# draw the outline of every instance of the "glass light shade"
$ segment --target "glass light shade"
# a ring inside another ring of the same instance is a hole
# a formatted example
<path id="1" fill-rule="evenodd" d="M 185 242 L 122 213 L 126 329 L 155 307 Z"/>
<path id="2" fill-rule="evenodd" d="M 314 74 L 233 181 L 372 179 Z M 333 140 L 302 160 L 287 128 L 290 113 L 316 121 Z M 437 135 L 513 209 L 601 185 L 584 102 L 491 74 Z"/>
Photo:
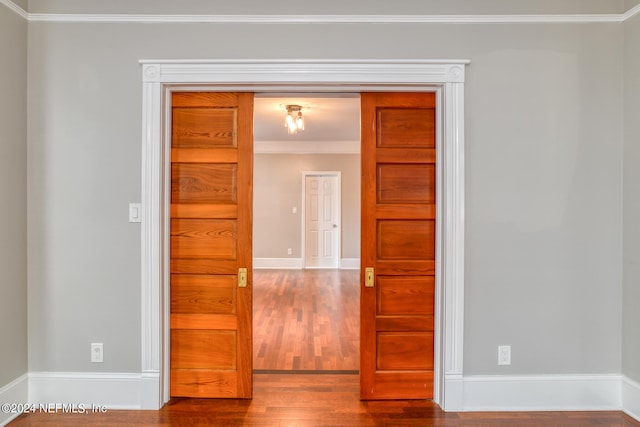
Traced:
<path id="1" fill-rule="evenodd" d="M 298 116 L 296 119 L 295 123 L 298 130 L 304 130 L 304 120 L 301 112 L 298 112 Z"/>

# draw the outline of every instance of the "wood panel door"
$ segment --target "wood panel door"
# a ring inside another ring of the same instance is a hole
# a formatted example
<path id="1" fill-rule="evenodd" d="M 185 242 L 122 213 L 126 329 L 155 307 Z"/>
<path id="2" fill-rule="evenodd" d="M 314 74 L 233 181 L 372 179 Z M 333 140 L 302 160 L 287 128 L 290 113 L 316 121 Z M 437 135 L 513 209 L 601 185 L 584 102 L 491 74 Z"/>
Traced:
<path id="1" fill-rule="evenodd" d="M 434 342 L 434 299 L 436 207 L 435 95 L 431 93 L 363 93 L 361 97 L 362 179 L 361 304 L 361 398 L 366 399 L 420 399 L 433 397 Z"/>
<path id="2" fill-rule="evenodd" d="M 170 392 L 172 396 L 219 398 L 250 398 L 252 394 L 252 289 L 251 276 L 252 254 L 252 170 L 253 148 L 253 95 L 244 93 L 181 92 L 172 94 L 171 204 L 170 272 L 171 278 Z M 240 268 L 246 268 L 246 274 L 240 274 Z"/>

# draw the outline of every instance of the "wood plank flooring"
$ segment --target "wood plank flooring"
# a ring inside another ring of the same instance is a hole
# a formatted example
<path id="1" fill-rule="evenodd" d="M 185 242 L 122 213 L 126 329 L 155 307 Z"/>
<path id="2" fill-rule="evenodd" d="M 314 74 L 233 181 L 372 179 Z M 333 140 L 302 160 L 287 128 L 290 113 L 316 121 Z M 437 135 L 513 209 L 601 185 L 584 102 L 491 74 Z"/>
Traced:
<path id="1" fill-rule="evenodd" d="M 337 270 L 311 269 L 307 270 L 254 270 L 253 277 L 254 352 L 253 357 L 254 370 L 261 371 L 294 370 L 299 371 L 357 371 L 359 367 L 359 270 Z"/>
<path id="2" fill-rule="evenodd" d="M 159 411 L 122 411 L 110 410 L 101 414 L 56 414 L 34 413 L 22 415 L 9 425 L 13 427 L 36 426 L 139 426 L 225 426 L 293 427 L 402 426 L 469 427 L 473 426 L 566 427 L 608 426 L 613 427 L 639 427 L 640 423 L 620 412 L 533 412 L 493 413 L 445 413 L 428 400 L 396 401 L 373 401 L 363 402 L 359 400 L 359 379 L 357 375 L 333 375 L 261 374 L 254 376 L 254 396 L 253 400 L 174 398 Z"/>

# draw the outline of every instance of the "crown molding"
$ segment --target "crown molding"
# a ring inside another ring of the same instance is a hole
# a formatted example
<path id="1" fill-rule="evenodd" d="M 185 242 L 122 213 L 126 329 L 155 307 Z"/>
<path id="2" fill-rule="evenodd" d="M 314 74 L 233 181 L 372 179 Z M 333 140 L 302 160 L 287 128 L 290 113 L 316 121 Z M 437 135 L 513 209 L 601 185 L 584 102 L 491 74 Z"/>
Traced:
<path id="1" fill-rule="evenodd" d="M 502 23 L 619 23 L 631 18 L 640 13 L 640 4 L 621 14 L 546 14 L 486 15 L 168 15 L 146 14 L 65 14 L 43 13 L 29 13 L 10 0 L 0 0 L 0 3 L 30 22 L 54 22 L 69 23 L 73 22 L 94 23 L 257 23 L 293 24 L 300 23 L 459 23 L 468 23 L 472 24 L 485 23 L 489 24 Z"/>
<path id="2" fill-rule="evenodd" d="M 27 12 L 19 6 L 14 3 L 10 0 L 0 0 L 0 4 L 4 5 L 5 6 L 23 18 L 27 20 L 29 20 L 29 16 L 28 12 Z"/>
<path id="3" fill-rule="evenodd" d="M 625 21 L 639 14 L 640 14 L 640 4 L 639 4 L 634 7 L 630 9 L 626 12 L 623 15 L 623 21 Z"/>
<path id="4" fill-rule="evenodd" d="M 70 23 L 74 22 L 93 23 L 249 23 L 263 24 L 268 23 L 281 24 L 316 23 L 455 23 L 461 24 L 465 23 L 474 24 L 485 23 L 489 24 L 502 23 L 618 23 L 626 21 L 640 13 L 640 4 L 621 14 L 551 14 L 459 15 L 177 15 L 137 14 L 66 14 L 44 13 L 29 13 L 10 0 L 0 0 L 0 3 L 30 22 L 53 22 Z"/>
<path id="5" fill-rule="evenodd" d="M 106 23 L 233 23 L 256 24 L 298 24 L 302 23 L 345 24 L 376 23 L 385 24 L 402 23 L 436 23 L 455 24 L 468 23 L 472 24 L 485 23 L 489 24 L 496 23 L 619 23 L 625 19 L 626 14 L 525 15 L 153 15 L 131 14 L 38 14 L 29 14 L 29 21 L 46 22 L 69 22 Z"/>

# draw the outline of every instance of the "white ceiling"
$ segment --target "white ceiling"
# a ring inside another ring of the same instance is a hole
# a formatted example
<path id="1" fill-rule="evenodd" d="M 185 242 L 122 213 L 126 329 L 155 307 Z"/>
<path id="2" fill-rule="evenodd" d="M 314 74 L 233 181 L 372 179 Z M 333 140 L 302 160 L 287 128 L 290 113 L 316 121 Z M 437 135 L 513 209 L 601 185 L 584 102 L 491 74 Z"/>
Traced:
<path id="1" fill-rule="evenodd" d="M 360 141 L 360 100 L 358 94 L 316 94 L 256 94 L 254 102 L 254 140 L 258 142 L 291 141 Z M 288 134 L 284 124 L 286 113 L 284 105 L 293 104 L 304 106 L 302 111 L 305 122 L 305 130 L 292 135 Z"/>

